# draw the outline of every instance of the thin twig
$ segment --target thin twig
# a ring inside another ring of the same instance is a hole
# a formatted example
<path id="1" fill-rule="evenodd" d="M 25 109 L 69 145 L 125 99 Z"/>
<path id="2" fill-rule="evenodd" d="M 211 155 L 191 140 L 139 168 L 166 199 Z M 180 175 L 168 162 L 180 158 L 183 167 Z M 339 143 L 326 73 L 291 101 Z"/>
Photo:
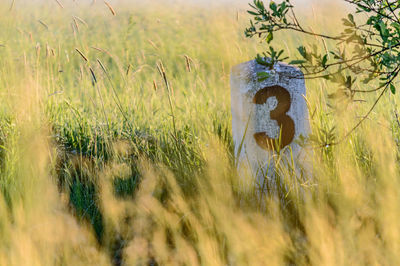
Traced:
<path id="1" fill-rule="evenodd" d="M 390 6 L 394 3 L 389 3 L 388 0 L 386 0 L 386 2 L 391 12 L 394 16 L 396 19 L 398 23 L 399 21 L 399 20 L 397 16 L 392 8 L 392 6 Z"/>
<path id="2" fill-rule="evenodd" d="M 322 147 L 337 145 L 341 143 L 351 135 L 361 124 L 365 121 L 375 108 L 378 103 L 386 91 L 388 90 L 389 86 L 394 79 L 395 78 L 396 78 L 399 72 L 399 70 L 397 70 L 396 74 L 392 77 L 390 81 L 386 83 L 386 86 L 379 95 L 377 99 L 376 99 L 374 103 L 369 110 L 355 126 L 348 132 L 346 134 L 342 139 L 337 142 L 327 143 L 320 147 L 324 148 Z"/>

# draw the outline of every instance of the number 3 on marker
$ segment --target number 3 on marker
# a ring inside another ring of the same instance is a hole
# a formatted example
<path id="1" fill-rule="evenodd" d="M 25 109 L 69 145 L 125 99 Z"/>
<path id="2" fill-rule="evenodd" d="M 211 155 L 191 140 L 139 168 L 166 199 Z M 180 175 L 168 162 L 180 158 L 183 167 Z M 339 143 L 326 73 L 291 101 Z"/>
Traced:
<path id="1" fill-rule="evenodd" d="M 275 109 L 270 112 L 270 119 L 277 121 L 281 133 L 280 142 L 280 149 L 281 149 L 290 144 L 293 140 L 295 133 L 295 125 L 293 120 L 287 114 L 291 106 L 291 100 L 289 92 L 281 86 L 274 85 L 276 86 L 266 87 L 258 91 L 255 95 L 253 99 L 253 103 L 258 104 L 265 104 L 270 97 L 276 97 L 278 103 Z M 271 138 L 264 132 L 261 132 L 253 134 L 257 144 L 262 148 L 266 150 L 276 150 L 276 146 L 278 142 L 278 139 Z"/>

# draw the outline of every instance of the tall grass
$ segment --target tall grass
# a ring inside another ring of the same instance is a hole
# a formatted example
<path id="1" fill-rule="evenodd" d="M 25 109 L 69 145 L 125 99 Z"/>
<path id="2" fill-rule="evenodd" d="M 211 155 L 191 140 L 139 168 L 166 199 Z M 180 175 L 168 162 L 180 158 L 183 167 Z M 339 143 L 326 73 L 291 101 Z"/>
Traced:
<path id="1" fill-rule="evenodd" d="M 397 98 L 388 95 L 356 132 L 339 145 L 320 147 L 344 135 L 368 108 L 374 95 L 367 95 L 352 104 L 331 100 L 328 96 L 335 86 L 324 81 L 307 81 L 307 90 L 314 148 L 307 161 L 313 171 L 304 178 L 280 160 L 276 160 L 277 173 L 267 195 L 259 196 L 251 182 L 244 186 L 236 171 L 231 137 L 229 75 L 231 66 L 252 58 L 263 47 L 256 40 L 245 40 L 242 33 L 248 18 L 242 5 L 217 4 L 213 8 L 185 3 L 174 6 L 160 1 L 149 4 L 121 2 L 72 3 L 40 2 L 24 3 L 0 3 L 0 178 L 0 265 L 323 265 L 394 265 L 399 261 L 400 235 L 398 224 L 400 188 L 398 162 L 399 121 L 397 117 Z M 315 7 L 303 11 L 301 18 L 315 30 L 332 31 L 341 25 L 330 17 L 339 17 L 346 7 Z M 287 35 L 277 37 L 293 57 L 298 44 L 324 46 L 319 39 Z"/>

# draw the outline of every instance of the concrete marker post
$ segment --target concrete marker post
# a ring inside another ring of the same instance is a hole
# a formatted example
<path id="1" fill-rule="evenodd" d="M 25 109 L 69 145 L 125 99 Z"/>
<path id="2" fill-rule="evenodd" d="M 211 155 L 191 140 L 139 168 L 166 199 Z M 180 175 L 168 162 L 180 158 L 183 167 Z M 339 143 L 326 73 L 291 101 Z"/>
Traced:
<path id="1" fill-rule="evenodd" d="M 237 155 L 239 175 L 249 174 L 255 178 L 256 183 L 261 184 L 264 174 L 268 172 L 268 177 L 273 179 L 273 155 L 278 148 L 287 155 L 291 152 L 295 161 L 303 160 L 304 152 L 296 141 L 301 136 L 307 136 L 310 130 L 307 106 L 305 99 L 306 91 L 304 76 L 299 68 L 279 62 L 270 70 L 253 60 L 233 67 L 231 73 L 231 92 L 232 126 L 233 139 L 235 144 L 235 155 Z M 263 81 L 259 81 L 257 73 L 266 71 L 270 76 Z"/>

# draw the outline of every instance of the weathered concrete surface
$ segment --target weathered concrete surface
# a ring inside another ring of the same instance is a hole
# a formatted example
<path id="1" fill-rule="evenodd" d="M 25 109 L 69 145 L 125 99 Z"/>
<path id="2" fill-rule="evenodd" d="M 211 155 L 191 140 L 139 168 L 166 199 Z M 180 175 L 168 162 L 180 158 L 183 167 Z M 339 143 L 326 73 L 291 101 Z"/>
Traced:
<path id="1" fill-rule="evenodd" d="M 235 143 L 235 153 L 238 157 L 239 172 L 249 171 L 252 176 L 258 179 L 267 172 L 272 172 L 271 165 L 272 156 L 276 149 L 283 149 L 288 155 L 291 149 L 294 159 L 298 160 L 302 158 L 302 149 L 296 142 L 300 135 L 307 136 L 310 129 L 306 102 L 304 98 L 306 91 L 303 73 L 298 68 L 282 63 L 277 63 L 272 71 L 259 64 L 254 60 L 233 67 L 231 73 L 231 95 L 233 139 Z M 259 83 L 257 73 L 263 71 L 269 72 L 270 77 Z"/>

